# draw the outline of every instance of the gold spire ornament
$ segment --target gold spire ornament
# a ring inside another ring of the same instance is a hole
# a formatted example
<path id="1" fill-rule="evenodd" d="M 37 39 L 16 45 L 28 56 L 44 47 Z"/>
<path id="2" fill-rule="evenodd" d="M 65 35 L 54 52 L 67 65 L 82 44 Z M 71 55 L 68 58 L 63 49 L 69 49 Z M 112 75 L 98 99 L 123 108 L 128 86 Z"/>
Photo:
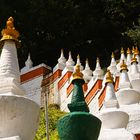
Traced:
<path id="1" fill-rule="evenodd" d="M 112 53 L 111 58 L 115 58 L 115 56 L 113 52 Z"/>
<path id="2" fill-rule="evenodd" d="M 73 76 L 73 80 L 78 79 L 83 79 L 83 75 L 80 71 L 80 65 L 78 64 L 76 64 L 75 69 L 75 71 L 72 76 Z"/>
<path id="3" fill-rule="evenodd" d="M 110 83 L 114 83 L 112 74 L 111 74 L 110 70 L 107 70 L 106 76 L 106 80 L 105 84 Z"/>
<path id="4" fill-rule="evenodd" d="M 127 54 L 131 54 L 131 51 L 128 47 L 127 50 Z"/>
<path id="5" fill-rule="evenodd" d="M 132 48 L 132 53 L 134 54 L 135 49 L 133 45 Z"/>
<path id="6" fill-rule="evenodd" d="M 77 58 L 78 59 L 80 59 L 80 55 L 78 53 Z"/>
<path id="7" fill-rule="evenodd" d="M 134 56 L 131 60 L 131 64 L 135 63 L 136 62 L 138 64 L 136 56 L 136 54 L 134 54 Z"/>
<path id="8" fill-rule="evenodd" d="M 139 51 L 137 46 L 134 51 L 134 55 L 139 55 Z"/>
<path id="9" fill-rule="evenodd" d="M 125 53 L 124 52 L 123 46 L 121 49 L 121 54 Z"/>
<path id="10" fill-rule="evenodd" d="M 124 71 L 122 70 L 127 70 L 128 72 L 127 66 L 124 61 L 123 59 L 121 66 L 120 64 L 120 72 Z"/>
<path id="11" fill-rule="evenodd" d="M 6 28 L 1 31 L 2 36 L 1 41 L 6 40 L 13 40 L 18 41 L 19 33 L 16 29 L 15 31 L 14 22 L 13 24 L 14 20 L 13 17 L 9 17 L 6 23 Z"/>

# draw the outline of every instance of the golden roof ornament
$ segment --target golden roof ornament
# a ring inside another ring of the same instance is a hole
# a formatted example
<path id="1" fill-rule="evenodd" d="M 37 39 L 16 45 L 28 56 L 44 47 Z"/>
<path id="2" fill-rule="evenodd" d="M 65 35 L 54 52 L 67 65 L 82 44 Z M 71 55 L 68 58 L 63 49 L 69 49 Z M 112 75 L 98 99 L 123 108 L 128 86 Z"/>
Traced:
<path id="1" fill-rule="evenodd" d="M 128 47 L 127 50 L 127 54 L 131 54 L 131 51 Z"/>
<path id="2" fill-rule="evenodd" d="M 132 53 L 134 54 L 135 49 L 133 45 L 132 48 Z"/>
<path id="3" fill-rule="evenodd" d="M 111 70 L 107 70 L 106 76 L 106 80 L 105 84 L 109 83 L 113 83 L 114 81 L 113 82 L 113 77 L 110 71 Z"/>
<path id="4" fill-rule="evenodd" d="M 75 69 L 75 71 L 72 76 L 73 76 L 73 80 L 78 79 L 83 79 L 83 75 L 81 71 L 80 73 L 80 65 L 78 64 L 76 64 Z"/>
<path id="5" fill-rule="evenodd" d="M 137 61 L 136 54 L 135 54 L 133 58 L 131 60 L 131 64 L 136 63 L 134 62 L 139 63 Z"/>
<path id="6" fill-rule="evenodd" d="M 134 51 L 134 55 L 139 55 L 139 51 L 137 46 Z"/>
<path id="7" fill-rule="evenodd" d="M 122 70 L 127 70 L 128 72 L 127 66 L 124 61 L 125 60 L 123 60 L 120 66 L 120 72 L 124 71 Z"/>
<path id="8" fill-rule="evenodd" d="M 123 46 L 121 49 L 121 54 L 125 53 L 124 52 Z"/>
<path id="9" fill-rule="evenodd" d="M 77 58 L 78 59 L 80 59 L 80 55 L 78 53 Z"/>
<path id="10" fill-rule="evenodd" d="M 18 41 L 19 33 L 16 29 L 15 31 L 14 22 L 13 24 L 14 20 L 13 17 L 9 17 L 6 23 L 6 28 L 1 31 L 2 36 L 1 41 L 4 40 L 13 40 Z"/>
<path id="11" fill-rule="evenodd" d="M 111 57 L 111 58 L 115 58 L 113 51 Z"/>

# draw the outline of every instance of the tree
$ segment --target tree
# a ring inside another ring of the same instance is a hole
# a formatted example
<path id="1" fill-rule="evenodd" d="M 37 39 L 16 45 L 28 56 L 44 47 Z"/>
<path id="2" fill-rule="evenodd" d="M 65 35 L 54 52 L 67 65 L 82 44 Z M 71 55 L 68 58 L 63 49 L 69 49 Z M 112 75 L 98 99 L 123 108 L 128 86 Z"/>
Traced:
<path id="1" fill-rule="evenodd" d="M 47 0 L 49 1 L 41 0 L 24 0 L 20 1 L 16 0 L 13 2 L 9 0 L 0 0 L 0 18 L 2 21 L 2 27 L 4 27 L 4 24 L 8 17 L 12 15 L 15 19 L 16 28 L 20 31 L 21 35 L 22 46 L 24 46 L 20 51 L 19 59 L 21 68 L 26 60 L 29 50 L 35 66 L 36 65 L 44 62 L 53 67 L 57 63 L 57 59 L 60 54 L 60 49 L 63 47 L 67 58 L 70 49 L 74 58 L 80 53 L 82 59 L 82 63 L 88 56 L 90 59 L 93 63 L 97 56 L 101 57 L 101 61 L 103 64 L 107 64 L 106 61 L 110 60 L 110 54 L 114 49 L 118 49 L 123 46 L 124 47 L 131 46 L 133 42 L 129 40 L 131 39 L 127 35 L 123 36 L 122 33 L 126 32 L 127 28 L 133 28 L 133 22 L 137 23 L 138 16 L 140 13 L 140 4 L 139 0 L 88 0 L 84 1 L 74 0 L 62 0 L 61 2 L 58 0 Z M 84 52 L 88 52 L 88 54 Z M 93 66 L 95 65 L 91 63 Z"/>
<path id="2" fill-rule="evenodd" d="M 127 32 L 126 33 L 126 34 L 131 37 L 135 45 L 140 46 L 140 18 L 138 24 L 139 25 L 134 25 L 134 27 L 130 29 L 129 28 Z"/>
<path id="3" fill-rule="evenodd" d="M 66 114 L 65 112 L 60 111 L 60 110 L 57 105 L 53 104 L 48 107 L 49 126 L 49 130 L 50 140 L 57 140 L 59 139 L 58 134 L 56 127 L 58 119 Z M 34 139 L 35 140 L 46 140 L 46 122 L 45 118 L 46 118 L 45 114 L 45 110 L 43 107 L 40 112 L 40 124 L 38 130 Z"/>

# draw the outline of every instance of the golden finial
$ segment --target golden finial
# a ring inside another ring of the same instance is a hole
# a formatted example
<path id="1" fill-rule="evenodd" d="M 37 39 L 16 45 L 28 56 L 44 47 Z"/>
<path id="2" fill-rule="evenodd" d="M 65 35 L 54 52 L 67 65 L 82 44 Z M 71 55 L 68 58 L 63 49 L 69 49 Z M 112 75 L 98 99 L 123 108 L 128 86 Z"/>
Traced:
<path id="1" fill-rule="evenodd" d="M 75 72 L 73 74 L 73 80 L 78 79 L 83 79 L 83 75 L 80 71 L 80 65 L 76 64 L 75 68 Z"/>
<path id="2" fill-rule="evenodd" d="M 111 58 L 115 58 L 113 51 L 111 57 Z"/>
<path id="3" fill-rule="evenodd" d="M 106 76 L 106 80 L 105 84 L 109 83 L 113 83 L 114 82 L 113 79 L 112 75 L 110 71 L 111 70 L 107 70 Z"/>
<path id="4" fill-rule="evenodd" d="M 127 66 L 124 61 L 123 59 L 122 62 L 120 66 L 120 72 L 122 72 L 122 70 L 127 70 L 128 72 Z"/>
<path id="5" fill-rule="evenodd" d="M 124 52 L 123 46 L 121 49 L 121 54 L 125 53 Z"/>
<path id="6" fill-rule="evenodd" d="M 132 53 L 134 54 L 135 49 L 133 45 L 132 48 Z"/>
<path id="7" fill-rule="evenodd" d="M 134 55 L 139 55 L 139 51 L 137 46 L 134 51 Z"/>
<path id="8" fill-rule="evenodd" d="M 131 64 L 135 63 L 133 62 L 139 63 L 137 61 L 136 54 L 134 54 L 134 56 L 131 60 Z"/>
<path id="9" fill-rule="evenodd" d="M 78 53 L 77 58 L 78 59 L 80 59 L 80 55 Z"/>
<path id="10" fill-rule="evenodd" d="M 13 24 L 14 20 L 12 17 L 9 17 L 6 23 L 6 28 L 1 31 L 2 36 L 1 40 L 13 40 L 18 41 L 19 33 L 16 29 L 15 31 L 14 22 Z"/>
<path id="11" fill-rule="evenodd" d="M 128 47 L 127 50 L 127 54 L 131 54 L 131 51 Z"/>

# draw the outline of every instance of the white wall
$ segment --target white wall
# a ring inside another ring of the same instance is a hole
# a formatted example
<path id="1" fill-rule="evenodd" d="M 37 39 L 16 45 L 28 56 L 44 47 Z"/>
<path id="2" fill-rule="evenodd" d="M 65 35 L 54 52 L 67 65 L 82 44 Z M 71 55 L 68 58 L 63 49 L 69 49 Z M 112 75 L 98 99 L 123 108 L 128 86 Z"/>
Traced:
<path id="1" fill-rule="evenodd" d="M 34 101 L 39 105 L 41 105 L 41 93 L 42 87 L 41 89 L 41 84 L 43 77 L 44 76 L 41 76 L 37 77 L 22 84 L 20 85 L 22 86 L 26 93 L 26 97 L 27 97 L 32 100 Z"/>

